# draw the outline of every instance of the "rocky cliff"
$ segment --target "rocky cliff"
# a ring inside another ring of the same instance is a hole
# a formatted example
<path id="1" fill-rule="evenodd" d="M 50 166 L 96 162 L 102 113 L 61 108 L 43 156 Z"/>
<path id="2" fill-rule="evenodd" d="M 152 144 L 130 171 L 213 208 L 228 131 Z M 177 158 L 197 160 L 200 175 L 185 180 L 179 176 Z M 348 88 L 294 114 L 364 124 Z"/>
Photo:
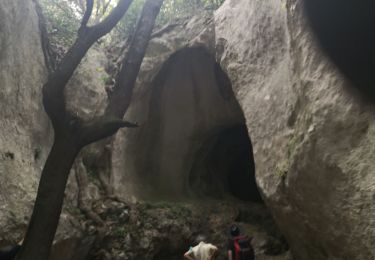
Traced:
<path id="1" fill-rule="evenodd" d="M 247 199 L 254 199 L 258 194 L 254 181 L 254 173 L 261 194 L 287 240 L 296 259 L 373 259 L 375 255 L 373 244 L 375 237 L 375 173 L 373 168 L 375 159 L 375 108 L 363 103 L 355 93 L 349 93 L 346 88 L 350 83 L 337 71 L 317 45 L 304 17 L 300 0 L 267 1 L 227 0 L 215 15 L 199 14 L 189 21 L 173 24 L 155 33 L 149 47 L 126 119 L 140 123 L 139 129 L 122 131 L 114 138 L 112 156 L 105 157 L 113 171 L 109 179 L 118 195 L 128 198 L 152 198 L 206 196 L 225 198 L 222 194 L 228 194 Z M 21 234 L 16 232 L 25 228 L 35 194 L 40 171 L 49 149 L 52 133 L 41 105 L 40 89 L 46 74 L 37 17 L 33 3 L 25 0 L 0 2 L 0 119 L 0 221 L 0 239 L 18 239 Z M 105 58 L 95 49 L 77 73 L 68 90 L 70 108 L 85 116 L 90 116 L 105 103 L 104 83 L 108 76 L 103 70 Z M 75 199 L 75 192 L 67 192 L 71 199 Z M 127 236 L 119 231 L 125 245 Z M 82 101 L 81 96 L 90 97 Z M 62 222 L 68 218 L 63 214 Z"/>
<path id="2" fill-rule="evenodd" d="M 350 83 L 339 73 L 319 47 L 304 17 L 301 1 L 263 1 L 227 0 L 215 14 L 214 21 L 195 18 L 189 22 L 157 36 L 152 40 L 143 68 L 133 103 L 127 115 L 132 120 L 141 122 L 141 129 L 127 131 L 117 137 L 115 155 L 113 162 L 118 191 L 130 191 L 131 195 L 160 194 L 184 194 L 191 183 L 186 169 L 193 169 L 204 180 L 207 169 L 196 169 L 194 159 L 208 156 L 190 148 L 199 143 L 204 146 L 210 146 L 194 134 L 194 129 L 204 129 L 202 123 L 215 121 L 214 116 L 205 117 L 206 109 L 200 110 L 200 123 L 184 117 L 173 125 L 173 113 L 182 114 L 179 108 L 191 99 L 184 111 L 195 108 L 202 94 L 195 95 L 186 93 L 182 90 L 187 87 L 193 91 L 193 85 L 185 85 L 172 77 L 200 81 L 200 90 L 210 84 L 204 79 L 191 75 L 189 67 L 179 71 L 176 63 L 165 85 L 169 87 L 159 89 L 152 81 L 169 62 L 168 58 L 183 50 L 187 51 L 193 46 L 200 46 L 216 57 L 217 61 L 230 79 L 234 95 L 243 111 L 254 154 L 257 183 L 263 197 L 288 241 L 297 259 L 373 259 L 375 252 L 371 245 L 375 237 L 375 209 L 373 204 L 375 179 L 373 167 L 375 159 L 374 146 L 374 108 L 363 102 L 357 95 L 346 88 Z M 231 110 L 213 101 L 211 105 L 223 116 Z M 154 106 L 152 94 L 157 91 L 159 106 Z M 231 121 L 227 118 L 219 124 L 229 126 Z M 166 148 L 154 150 L 153 145 L 159 147 L 164 143 Z M 157 121 L 158 127 L 149 127 L 153 120 Z M 205 63 L 201 60 L 195 67 L 205 70 L 199 66 Z M 194 54 L 183 59 L 186 63 Z M 149 114 L 153 113 L 152 119 L 148 120 Z M 144 130 L 147 125 L 151 131 Z M 169 180 L 177 185 L 171 186 Z M 151 162 L 157 158 L 157 164 Z M 139 156 L 146 159 L 146 164 Z M 211 73 L 206 69 L 205 75 Z M 188 142 L 190 147 L 183 143 Z"/>
<path id="3" fill-rule="evenodd" d="M 227 0 L 215 16 L 217 49 L 219 62 L 226 70 L 231 79 L 236 96 L 245 114 L 247 124 L 253 143 L 257 182 L 266 202 L 290 244 L 296 259 L 374 259 L 375 251 L 372 245 L 375 238 L 375 209 L 374 202 L 375 172 L 373 168 L 375 160 L 375 109 L 365 104 L 353 93 L 349 93 L 346 88 L 349 83 L 329 61 L 316 43 L 303 14 L 301 2 L 297 0 L 279 1 L 251 1 Z"/>
<path id="4" fill-rule="evenodd" d="M 0 244 L 18 240 L 23 236 L 28 223 L 35 197 L 41 171 L 52 143 L 53 131 L 42 105 L 41 88 L 47 76 L 47 72 L 42 47 L 39 18 L 35 2 L 23 0 L 11 1 L 6 0 L 0 3 L 0 85 L 0 179 Z M 93 48 L 85 58 L 70 82 L 67 91 L 69 108 L 78 113 L 83 117 L 92 115 L 103 109 L 106 98 L 104 82 L 108 75 L 104 70 L 107 60 L 103 52 Z M 74 173 L 72 174 L 67 193 L 68 204 L 61 218 L 58 235 L 59 239 L 74 234 L 71 224 L 72 216 L 68 212 L 76 202 L 77 190 Z M 102 146 L 98 147 L 93 146 L 91 149 L 95 155 L 100 154 Z"/>
<path id="5" fill-rule="evenodd" d="M 46 71 L 40 37 L 38 19 L 33 2 L 24 0 L 6 0 L 0 2 L 0 85 L 0 168 L 0 228 L 2 237 L 13 239 L 18 235 L 15 230 L 25 227 L 32 205 L 41 169 L 49 149 L 51 129 L 42 107 L 41 96 L 41 87 L 46 76 Z"/>
<path id="6" fill-rule="evenodd" d="M 156 32 L 149 46 L 131 105 L 126 115 L 126 119 L 140 123 L 139 129 L 122 131 L 116 138 L 113 156 L 113 165 L 114 175 L 117 179 L 117 191 L 127 197 L 135 195 L 139 198 L 184 197 L 189 193 L 219 195 L 232 187 L 235 181 L 248 184 L 236 195 L 246 198 L 252 199 L 248 187 L 256 190 L 250 140 L 244 129 L 245 120 L 242 112 L 233 94 L 229 79 L 215 61 L 213 17 L 206 12 L 189 21 L 174 25 L 172 30 L 161 33 Z M 229 163 L 245 167 L 244 174 L 234 178 L 229 175 Z M 231 147 L 223 145 L 225 137 L 232 143 Z M 245 158 L 245 163 L 236 157 Z"/>

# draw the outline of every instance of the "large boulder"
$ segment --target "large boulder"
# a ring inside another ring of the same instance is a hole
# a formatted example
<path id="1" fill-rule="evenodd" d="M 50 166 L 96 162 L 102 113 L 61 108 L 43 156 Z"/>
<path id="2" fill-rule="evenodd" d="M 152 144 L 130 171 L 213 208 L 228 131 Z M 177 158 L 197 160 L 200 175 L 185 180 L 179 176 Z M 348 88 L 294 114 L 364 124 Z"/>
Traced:
<path id="1" fill-rule="evenodd" d="M 349 93 L 346 87 L 350 84 L 335 68 L 318 46 L 304 16 L 301 1 L 297 0 L 280 1 L 244 0 L 227 0 L 215 14 L 216 38 L 218 60 L 231 79 L 236 96 L 244 112 L 253 143 L 257 182 L 265 200 L 291 247 L 293 253 L 297 259 L 374 259 L 375 251 L 373 244 L 375 237 L 375 117 L 374 108 L 362 102 L 355 92 Z"/>
<path id="2" fill-rule="evenodd" d="M 20 234 L 14 231 L 25 226 L 32 207 L 39 176 L 49 148 L 52 132 L 42 106 L 41 97 L 41 87 L 47 75 L 42 48 L 37 14 L 33 2 L 24 0 L 6 0 L 0 2 L 0 80 L 1 84 L 0 93 L 0 205 L 0 239 L 13 239 Z"/>

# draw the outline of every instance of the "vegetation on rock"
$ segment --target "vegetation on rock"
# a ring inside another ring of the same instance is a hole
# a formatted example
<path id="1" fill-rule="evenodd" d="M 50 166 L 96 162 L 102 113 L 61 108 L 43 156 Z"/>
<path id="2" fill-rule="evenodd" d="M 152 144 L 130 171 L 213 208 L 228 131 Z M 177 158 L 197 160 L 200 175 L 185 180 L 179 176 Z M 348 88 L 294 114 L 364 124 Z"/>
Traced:
<path id="1" fill-rule="evenodd" d="M 84 15 L 85 7 L 84 1 L 80 0 L 39 0 L 47 21 L 47 28 L 51 41 L 55 46 L 64 47 L 70 46 L 74 41 L 76 37 L 76 33 L 80 25 L 80 21 Z M 226 0 L 165 0 L 156 22 L 156 27 L 161 27 L 176 19 L 182 18 L 186 18 L 195 14 L 203 9 L 210 10 L 215 10 Z M 131 36 L 134 32 L 136 23 L 145 0 L 134 0 L 127 13 L 119 22 L 109 37 L 113 37 L 117 39 L 125 39 Z M 93 8 L 93 13 L 89 23 L 95 24 L 100 21 L 114 8 L 115 4 L 118 0 L 101 0 L 95 2 Z"/>

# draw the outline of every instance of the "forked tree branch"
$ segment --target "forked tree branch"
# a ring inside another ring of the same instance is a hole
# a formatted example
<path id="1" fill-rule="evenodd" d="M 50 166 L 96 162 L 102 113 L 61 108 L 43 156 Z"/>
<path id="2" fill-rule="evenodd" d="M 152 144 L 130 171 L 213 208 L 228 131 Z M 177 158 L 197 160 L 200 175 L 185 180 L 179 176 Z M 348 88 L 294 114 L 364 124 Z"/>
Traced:
<path id="1" fill-rule="evenodd" d="M 43 87 L 43 102 L 45 109 L 53 124 L 55 131 L 65 125 L 69 119 L 66 109 L 66 105 L 64 93 L 64 90 L 68 82 L 84 56 L 92 45 L 100 38 L 109 32 L 117 23 L 128 9 L 133 0 L 120 0 L 118 4 L 111 12 L 105 20 L 97 25 L 90 27 L 78 34 L 78 38 L 73 45 L 68 51 L 54 72 L 50 74 L 47 82 Z M 88 19 L 91 14 L 92 10 L 90 6 L 90 0 L 88 0 L 88 6 L 82 24 L 86 23 L 84 19 Z"/>
<path id="2" fill-rule="evenodd" d="M 78 32 L 79 34 L 80 32 L 80 31 L 87 27 L 87 24 L 91 16 L 93 8 L 94 2 L 94 0 L 87 0 L 86 3 L 86 10 L 83 17 L 81 22 L 81 26 Z"/>
<path id="3" fill-rule="evenodd" d="M 106 110 L 103 116 L 97 118 L 83 124 L 80 141 L 82 141 L 82 146 L 110 136 L 117 132 L 120 128 L 127 127 L 137 127 L 138 125 L 121 120 L 129 106 L 133 91 L 140 68 L 148 46 L 148 43 L 151 38 L 152 31 L 154 27 L 156 18 L 159 12 L 163 2 L 163 0 L 147 0 L 143 8 L 141 16 L 137 24 L 135 32 L 127 54 L 122 61 L 120 72 L 118 73 L 113 93 L 110 97 Z"/>
<path id="4" fill-rule="evenodd" d="M 138 24 L 127 58 L 123 60 L 123 64 L 115 86 L 115 91 L 110 99 L 104 115 L 95 120 L 85 121 L 69 113 L 66 108 L 64 90 L 66 85 L 82 59 L 94 42 L 112 29 L 121 18 L 128 8 L 132 0 L 120 0 L 118 4 L 104 21 L 92 27 L 88 27 L 79 34 L 77 40 L 67 53 L 55 71 L 50 74 L 47 82 L 43 87 L 43 103 L 46 111 L 53 124 L 55 134 L 54 143 L 43 168 L 33 211 L 24 242 L 17 257 L 18 260 L 28 260 L 32 259 L 47 260 L 49 255 L 58 224 L 63 205 L 65 190 L 71 168 L 77 155 L 83 146 L 113 134 L 120 128 L 135 125 L 121 120 L 128 108 L 138 72 L 142 63 L 156 18 L 162 4 L 164 0 L 147 0 L 142 12 L 142 16 Z M 90 10 L 86 10 L 85 15 L 89 19 Z M 82 24 L 88 24 L 83 19 Z"/>
<path id="5" fill-rule="evenodd" d="M 134 0 L 121 0 L 118 4 L 104 20 L 98 24 L 92 27 L 92 31 L 95 32 L 95 35 L 99 35 L 99 38 L 108 33 L 118 22 L 121 18 L 124 12 L 122 11 L 124 10 L 126 11 L 132 2 Z"/>
<path id="6" fill-rule="evenodd" d="M 115 118 L 110 118 L 105 116 L 101 116 L 86 122 L 82 124 L 82 127 L 78 137 L 79 142 L 81 147 L 86 145 L 105 138 L 110 136 L 114 134 L 121 128 L 127 127 L 130 128 L 137 127 L 139 126 L 135 123 L 128 122 L 121 119 Z"/>
<path id="7" fill-rule="evenodd" d="M 157 16 L 163 3 L 163 0 L 148 0 L 143 7 L 142 14 L 137 24 L 136 29 L 127 54 L 122 61 L 121 69 L 117 76 L 113 92 L 109 99 L 108 105 L 106 109 L 105 114 L 107 117 L 122 118 L 129 106 L 135 84 L 143 59 L 145 55 L 155 22 Z"/>

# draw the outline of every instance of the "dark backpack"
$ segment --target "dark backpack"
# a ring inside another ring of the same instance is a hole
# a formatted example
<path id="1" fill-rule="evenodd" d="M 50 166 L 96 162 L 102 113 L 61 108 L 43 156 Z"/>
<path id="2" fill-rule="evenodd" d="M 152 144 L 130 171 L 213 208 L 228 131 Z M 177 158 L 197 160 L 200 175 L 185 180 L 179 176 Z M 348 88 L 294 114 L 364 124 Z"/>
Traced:
<path id="1" fill-rule="evenodd" d="M 254 252 L 252 247 L 250 243 L 250 239 L 246 236 L 236 236 L 238 237 L 234 237 L 234 250 L 235 260 L 254 260 Z"/>

